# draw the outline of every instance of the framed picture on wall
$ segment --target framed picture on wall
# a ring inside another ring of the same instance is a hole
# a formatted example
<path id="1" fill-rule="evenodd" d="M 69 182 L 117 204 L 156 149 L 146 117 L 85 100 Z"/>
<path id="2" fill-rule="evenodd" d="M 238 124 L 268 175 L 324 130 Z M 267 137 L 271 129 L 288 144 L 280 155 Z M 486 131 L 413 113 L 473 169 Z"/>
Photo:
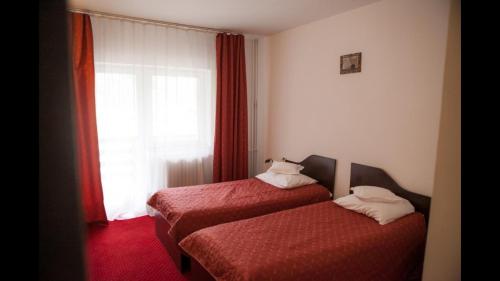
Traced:
<path id="1" fill-rule="evenodd" d="M 361 72 L 361 52 L 357 53 L 356 53 L 344 55 L 340 57 L 340 74 L 345 74 L 352 73 Z"/>

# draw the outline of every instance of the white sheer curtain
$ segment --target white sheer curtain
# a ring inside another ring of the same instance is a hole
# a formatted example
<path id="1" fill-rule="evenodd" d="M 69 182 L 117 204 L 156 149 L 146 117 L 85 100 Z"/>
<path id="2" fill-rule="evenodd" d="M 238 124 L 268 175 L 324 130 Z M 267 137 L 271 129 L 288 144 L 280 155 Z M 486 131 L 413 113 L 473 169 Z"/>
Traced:
<path id="1" fill-rule="evenodd" d="M 146 202 L 150 195 L 162 187 L 200 184 L 211 182 L 212 174 L 212 165 L 216 78 L 215 49 L 215 34 L 99 17 L 92 17 L 94 45 L 96 87 L 96 103 L 101 169 L 105 208 L 109 220 L 130 218 L 144 215 L 148 212 Z"/>

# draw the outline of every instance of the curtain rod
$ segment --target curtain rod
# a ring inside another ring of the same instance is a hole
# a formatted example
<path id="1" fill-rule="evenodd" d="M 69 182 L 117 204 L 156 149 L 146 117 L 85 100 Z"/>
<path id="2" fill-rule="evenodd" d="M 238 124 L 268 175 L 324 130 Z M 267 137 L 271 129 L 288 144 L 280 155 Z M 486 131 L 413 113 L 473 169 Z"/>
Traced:
<path id="1" fill-rule="evenodd" d="M 203 27 L 188 25 L 169 22 L 164 21 L 147 19 L 143 18 L 127 16 L 115 14 L 94 11 L 83 9 L 69 8 L 68 11 L 75 13 L 80 13 L 100 17 L 124 20 L 143 23 L 150 24 L 165 26 L 175 28 L 188 30 L 192 30 L 205 32 L 218 33 L 224 33 L 233 34 L 237 35 L 242 33 L 238 33 L 230 31 Z"/>

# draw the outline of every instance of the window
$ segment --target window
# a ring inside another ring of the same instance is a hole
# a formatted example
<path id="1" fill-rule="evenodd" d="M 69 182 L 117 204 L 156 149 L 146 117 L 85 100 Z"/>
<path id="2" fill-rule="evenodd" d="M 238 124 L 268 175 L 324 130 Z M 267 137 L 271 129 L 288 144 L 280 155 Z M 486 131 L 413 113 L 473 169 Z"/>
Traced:
<path id="1" fill-rule="evenodd" d="M 172 167 L 167 166 L 179 161 L 203 162 L 204 168 L 213 151 L 214 93 L 212 87 L 212 71 L 201 69 L 187 69 L 116 64 L 96 63 L 96 107 L 102 181 L 106 210 L 123 209 L 125 201 L 139 206 L 127 206 L 126 210 L 143 209 L 149 193 L 141 192 L 142 199 L 130 200 L 134 189 L 156 190 L 165 186 L 167 182 L 172 182 Z M 137 214 L 121 211 L 120 217 L 126 218 L 137 216 Z M 203 175 L 210 173 L 204 171 Z"/>
<path id="2" fill-rule="evenodd" d="M 215 34 L 168 28 L 163 26 L 123 21 L 98 17 L 91 17 L 93 30 L 94 46 L 94 60 L 96 83 L 96 108 L 104 203 L 107 215 L 109 220 L 129 218 L 147 214 L 146 202 L 150 195 L 161 188 L 175 185 L 198 184 L 211 182 L 215 104 Z"/>
<path id="3" fill-rule="evenodd" d="M 198 82 L 196 77 L 184 76 L 177 77 L 173 76 L 153 76 L 153 115 L 155 119 L 153 121 L 153 136 L 158 137 L 171 137 L 173 141 L 198 141 L 198 116 L 197 111 L 198 107 L 197 100 L 197 92 Z"/>

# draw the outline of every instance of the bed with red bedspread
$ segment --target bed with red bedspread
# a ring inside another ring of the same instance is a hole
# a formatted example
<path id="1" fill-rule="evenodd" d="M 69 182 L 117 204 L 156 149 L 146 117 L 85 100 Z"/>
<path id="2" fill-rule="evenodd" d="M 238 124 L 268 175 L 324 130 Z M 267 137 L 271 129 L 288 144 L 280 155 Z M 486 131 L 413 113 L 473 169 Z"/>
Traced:
<path id="1" fill-rule="evenodd" d="M 148 200 L 148 204 L 160 213 L 170 227 L 168 234 L 176 243 L 180 242 L 183 238 L 197 230 L 214 225 L 257 216 L 269 213 L 324 201 L 331 199 L 331 194 L 326 188 L 318 184 L 307 185 L 291 189 L 280 189 L 255 178 L 242 180 L 186 187 L 165 188 L 157 192 Z"/>
<path id="2" fill-rule="evenodd" d="M 337 280 L 348 281 L 352 280 L 391 281 L 407 280 L 415 265 L 420 263 L 425 246 L 426 225 L 423 214 L 415 212 L 386 225 L 380 225 L 374 220 L 364 215 L 343 208 L 331 201 L 327 201 L 292 209 L 278 212 L 258 217 L 222 224 L 197 231 L 186 237 L 179 245 L 187 253 L 214 279 L 222 281 L 279 280 L 287 281 L 298 280 Z"/>
<path id="3" fill-rule="evenodd" d="M 334 187 L 336 160 L 331 158 L 317 155 L 310 155 L 300 162 L 294 162 L 286 159 L 282 161 L 298 164 L 304 167 L 301 173 L 317 180 L 317 184 L 309 185 L 286 190 L 278 188 L 261 181 L 257 178 L 228 182 L 185 187 L 166 188 L 156 193 L 148 200 L 148 204 L 159 212 L 155 213 L 156 235 L 162 243 L 174 262 L 181 272 L 187 272 L 190 267 L 190 259 L 177 244 L 185 237 L 196 230 L 222 223 L 258 216 L 282 210 L 320 202 L 331 199 Z M 265 162 L 273 161 L 269 159 Z"/>

